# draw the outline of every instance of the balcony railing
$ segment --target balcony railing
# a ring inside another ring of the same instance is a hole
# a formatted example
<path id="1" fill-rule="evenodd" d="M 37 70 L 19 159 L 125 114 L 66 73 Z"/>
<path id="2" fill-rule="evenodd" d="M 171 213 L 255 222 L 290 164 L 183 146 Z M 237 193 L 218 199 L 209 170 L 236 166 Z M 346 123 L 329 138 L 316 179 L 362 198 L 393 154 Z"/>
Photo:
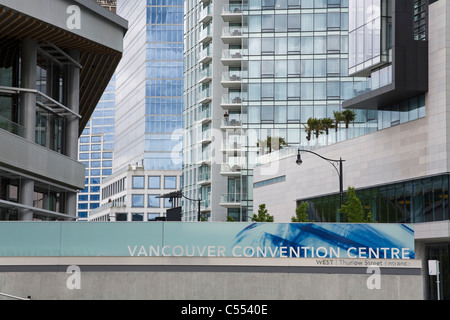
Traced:
<path id="1" fill-rule="evenodd" d="M 211 81 L 212 75 L 212 67 L 206 67 L 208 68 L 201 69 L 199 73 L 199 82 L 205 83 Z"/>
<path id="2" fill-rule="evenodd" d="M 242 96 L 243 95 L 234 93 L 232 94 L 224 94 L 222 97 L 222 105 L 241 105 L 242 103 Z"/>
<path id="3" fill-rule="evenodd" d="M 222 59 L 232 59 L 241 60 L 246 51 L 243 49 L 224 49 L 222 53 Z"/>
<path id="4" fill-rule="evenodd" d="M 200 11 L 199 18 L 199 22 L 203 23 L 208 21 L 212 19 L 213 10 L 212 9 L 213 4 L 212 3 L 208 3 L 207 5 L 202 7 Z"/>
<path id="5" fill-rule="evenodd" d="M 212 26 L 207 26 L 207 27 L 201 30 L 199 36 L 200 42 L 202 42 L 204 43 L 212 40 L 213 28 Z"/>
<path id="6" fill-rule="evenodd" d="M 2 129 L 19 136 L 21 137 L 25 137 L 25 128 L 17 123 L 0 116 L 0 129 Z"/>
<path id="7" fill-rule="evenodd" d="M 210 119 L 211 119 L 211 110 L 209 106 L 208 108 L 204 109 L 199 112 L 199 117 L 198 115 L 199 121 L 204 121 Z"/>
<path id="8" fill-rule="evenodd" d="M 232 127 L 236 129 L 236 128 L 240 128 L 242 125 L 242 123 L 240 119 L 222 119 L 221 122 L 221 127 Z"/>
<path id="9" fill-rule="evenodd" d="M 208 88 L 201 90 L 198 95 L 199 99 L 198 98 L 199 103 L 205 103 L 211 101 L 211 98 L 212 90 L 209 86 Z"/>
<path id="10" fill-rule="evenodd" d="M 222 81 L 233 81 L 240 82 L 242 79 L 242 72 L 240 71 L 230 71 L 228 72 L 224 72 L 222 75 Z"/>
<path id="11" fill-rule="evenodd" d="M 247 199 L 247 195 L 246 194 L 234 193 L 228 193 L 226 194 L 221 194 L 221 198 L 220 202 L 226 204 L 240 204 L 241 201 Z"/>
<path id="12" fill-rule="evenodd" d="M 211 207 L 211 201 L 208 199 L 204 200 L 203 199 L 200 203 L 200 207 L 201 211 L 210 211 Z"/>
<path id="13" fill-rule="evenodd" d="M 201 49 L 199 55 L 199 63 L 206 63 L 212 60 L 212 56 L 213 52 L 212 48 L 212 44 L 211 44 Z"/>
<path id="14" fill-rule="evenodd" d="M 198 180 L 199 184 L 201 182 L 209 181 L 211 178 L 211 173 L 209 172 L 202 172 L 198 174 Z"/>

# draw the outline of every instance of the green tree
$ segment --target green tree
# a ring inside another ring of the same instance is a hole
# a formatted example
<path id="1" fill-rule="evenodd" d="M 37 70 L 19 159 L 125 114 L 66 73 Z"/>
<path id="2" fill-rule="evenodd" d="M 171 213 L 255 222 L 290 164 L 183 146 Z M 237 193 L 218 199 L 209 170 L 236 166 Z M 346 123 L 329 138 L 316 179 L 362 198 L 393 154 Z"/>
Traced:
<path id="1" fill-rule="evenodd" d="M 305 127 L 305 130 L 310 139 L 311 135 L 311 133 L 315 133 L 313 134 L 315 135 L 317 139 L 321 133 L 322 135 L 323 131 L 322 124 L 320 119 L 314 118 L 309 118 Z M 310 140 L 307 136 L 308 141 Z"/>
<path id="2" fill-rule="evenodd" d="M 346 217 L 348 222 L 353 223 L 372 223 L 372 216 L 370 211 L 364 219 L 364 210 L 361 202 L 356 195 L 355 188 L 348 187 L 347 195 L 348 201 L 339 209 L 339 213 L 343 213 Z"/>
<path id="3" fill-rule="evenodd" d="M 302 202 L 296 209 L 296 215 L 291 218 L 291 221 L 295 223 L 298 222 L 313 222 L 315 221 L 310 221 L 308 218 L 307 212 L 308 204 L 307 202 Z"/>
<path id="4" fill-rule="evenodd" d="M 311 119 L 312 118 L 308 119 L 307 123 L 303 125 L 305 129 L 306 134 L 306 138 L 309 142 L 311 139 L 313 128 L 311 125 Z"/>
<path id="5" fill-rule="evenodd" d="M 325 130 L 326 135 L 330 134 L 329 133 L 329 129 L 334 127 L 334 120 L 331 118 L 322 118 L 324 119 L 320 119 L 322 129 Z"/>
<path id="6" fill-rule="evenodd" d="M 344 118 L 342 112 L 336 111 L 334 112 L 333 112 L 335 124 L 335 131 L 338 132 L 338 130 L 340 122 L 344 121 Z"/>
<path id="7" fill-rule="evenodd" d="M 255 222 L 274 222 L 274 217 L 268 213 L 268 211 L 265 204 L 261 204 L 259 207 L 258 212 L 257 214 L 253 214 L 252 221 Z"/>
<path id="8" fill-rule="evenodd" d="M 356 118 L 356 113 L 354 111 L 350 110 L 345 110 L 342 112 L 343 118 L 343 122 L 344 120 L 347 130 L 349 126 L 349 123 L 354 121 Z"/>
<path id="9" fill-rule="evenodd" d="M 257 146 L 257 147 L 268 148 L 270 154 L 273 150 L 277 151 L 288 145 L 284 138 L 280 137 L 273 137 L 269 136 L 266 140 L 262 140 L 258 141 Z"/>

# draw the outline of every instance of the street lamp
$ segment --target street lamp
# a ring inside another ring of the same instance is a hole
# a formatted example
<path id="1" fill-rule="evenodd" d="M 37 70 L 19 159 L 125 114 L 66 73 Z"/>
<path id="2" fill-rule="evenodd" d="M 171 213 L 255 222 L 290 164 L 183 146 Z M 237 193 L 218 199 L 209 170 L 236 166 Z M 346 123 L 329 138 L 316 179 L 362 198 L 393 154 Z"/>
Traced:
<path id="1" fill-rule="evenodd" d="M 167 198 L 171 199 L 176 198 L 184 198 L 189 201 L 196 201 L 198 204 L 198 220 L 200 223 L 201 219 L 201 199 L 193 199 L 189 198 L 184 195 L 183 194 L 181 190 L 177 190 L 179 191 L 172 192 L 168 194 L 156 197 L 159 198 Z"/>
<path id="2" fill-rule="evenodd" d="M 321 156 L 321 155 L 311 151 L 298 149 L 298 152 L 296 162 L 297 165 L 301 165 L 303 162 L 301 158 L 301 152 L 305 152 L 313 154 L 327 161 L 334 167 L 337 172 L 339 177 L 340 193 L 340 205 L 342 208 L 343 202 L 343 162 L 346 161 L 341 158 L 338 160 L 331 159 Z M 339 164 L 339 169 L 337 165 L 337 164 Z"/>
<path id="3" fill-rule="evenodd" d="M 192 199 L 185 196 L 181 193 L 181 196 L 187 200 L 192 201 L 197 201 L 198 203 L 198 222 L 202 221 L 201 220 L 201 201 L 203 200 L 199 199 Z"/>

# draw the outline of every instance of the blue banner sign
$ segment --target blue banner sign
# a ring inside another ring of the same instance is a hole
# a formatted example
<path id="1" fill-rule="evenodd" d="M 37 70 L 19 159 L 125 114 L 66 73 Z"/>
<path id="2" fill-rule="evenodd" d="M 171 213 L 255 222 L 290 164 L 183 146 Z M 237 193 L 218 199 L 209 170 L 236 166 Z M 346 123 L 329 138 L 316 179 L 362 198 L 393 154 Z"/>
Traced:
<path id="1" fill-rule="evenodd" d="M 415 259 L 413 225 L 403 224 L 287 223 L 220 223 L 140 222 L 0 222 L 0 256 L 100 256 L 143 257 L 218 257 L 301 258 L 340 258 L 363 259 Z"/>

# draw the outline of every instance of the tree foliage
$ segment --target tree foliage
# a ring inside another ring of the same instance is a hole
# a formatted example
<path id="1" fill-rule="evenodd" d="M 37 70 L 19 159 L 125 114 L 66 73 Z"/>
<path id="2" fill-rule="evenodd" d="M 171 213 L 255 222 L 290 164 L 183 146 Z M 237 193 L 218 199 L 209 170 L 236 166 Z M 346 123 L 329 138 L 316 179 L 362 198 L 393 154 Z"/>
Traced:
<path id="1" fill-rule="evenodd" d="M 310 220 L 309 221 L 307 212 L 308 204 L 307 202 L 302 202 L 296 209 L 296 215 L 291 218 L 291 221 L 295 223 L 306 222 L 315 222 Z"/>
<path id="2" fill-rule="evenodd" d="M 361 202 L 357 196 L 356 197 L 356 192 L 354 188 L 348 187 L 347 195 L 348 201 L 339 209 L 339 213 L 343 213 L 346 217 L 348 222 L 353 223 L 372 223 L 372 216 L 370 212 L 365 216 L 364 210 Z"/>
<path id="3" fill-rule="evenodd" d="M 266 208 L 266 204 L 261 204 L 259 207 L 258 212 L 257 214 L 253 214 L 252 221 L 255 222 L 274 222 L 274 217 L 268 213 L 268 211 Z"/>

